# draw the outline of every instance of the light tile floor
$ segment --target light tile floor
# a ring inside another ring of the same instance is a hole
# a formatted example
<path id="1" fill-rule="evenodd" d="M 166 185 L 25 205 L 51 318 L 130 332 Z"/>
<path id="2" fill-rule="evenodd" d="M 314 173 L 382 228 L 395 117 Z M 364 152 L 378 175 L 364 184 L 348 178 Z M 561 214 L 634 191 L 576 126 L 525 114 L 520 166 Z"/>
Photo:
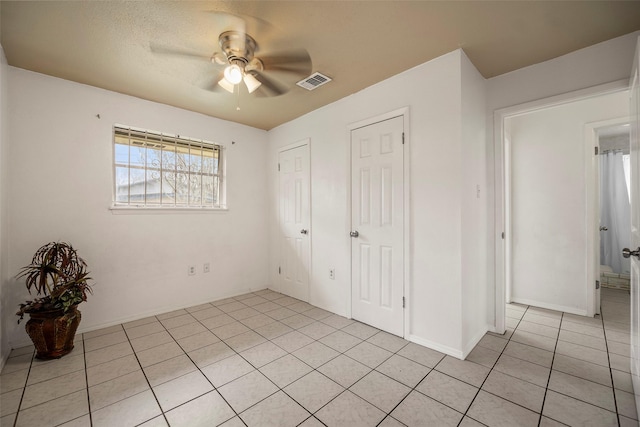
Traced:
<path id="1" fill-rule="evenodd" d="M 507 305 L 509 331 L 504 335 L 487 334 L 464 362 L 283 295 L 265 290 L 79 335 L 73 352 L 59 360 L 41 361 L 34 359 L 32 347 L 14 350 L 0 376 L 1 426 L 217 426 L 403 426 L 488 426 L 638 425 L 629 371 L 629 296 L 625 291 L 603 290 L 602 317 L 587 318 L 515 304 Z"/>

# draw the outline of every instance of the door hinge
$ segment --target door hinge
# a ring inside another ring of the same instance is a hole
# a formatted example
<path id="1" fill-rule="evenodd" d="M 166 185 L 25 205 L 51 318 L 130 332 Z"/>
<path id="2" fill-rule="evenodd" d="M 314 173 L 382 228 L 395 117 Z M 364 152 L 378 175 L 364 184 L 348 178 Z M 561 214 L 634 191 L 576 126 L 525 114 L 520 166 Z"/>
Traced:
<path id="1" fill-rule="evenodd" d="M 596 280 L 596 290 L 600 288 L 600 284 L 599 280 Z"/>
<path id="2" fill-rule="evenodd" d="M 504 239 L 505 239 L 505 232 L 502 232 L 501 234 L 501 238 Z"/>
<path id="3" fill-rule="evenodd" d="M 281 274 L 281 268 L 279 265 L 278 270 L 278 274 Z"/>
<path id="4" fill-rule="evenodd" d="M 597 147 L 593 147 L 595 148 L 595 155 L 598 155 L 599 153 L 599 147 L 595 146 Z"/>
<path id="5" fill-rule="evenodd" d="M 280 171 L 280 163 L 278 163 L 278 171 Z"/>
<path id="6" fill-rule="evenodd" d="M 402 144 L 405 144 L 405 134 L 403 131 L 402 136 Z"/>
<path id="7" fill-rule="evenodd" d="M 405 304 L 406 300 L 405 302 L 405 297 L 402 297 L 402 308 L 405 308 Z"/>

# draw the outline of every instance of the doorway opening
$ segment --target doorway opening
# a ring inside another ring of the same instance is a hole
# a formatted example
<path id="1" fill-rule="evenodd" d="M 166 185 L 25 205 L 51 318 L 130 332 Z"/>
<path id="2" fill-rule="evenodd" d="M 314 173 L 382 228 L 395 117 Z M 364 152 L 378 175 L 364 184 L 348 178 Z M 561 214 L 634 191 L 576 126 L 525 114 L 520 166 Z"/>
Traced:
<path id="1" fill-rule="evenodd" d="M 622 256 L 622 249 L 631 246 L 630 191 L 630 126 L 628 120 L 621 119 L 622 123 L 618 122 L 595 129 L 599 150 L 599 221 L 600 254 L 599 261 L 600 266 L 599 279 L 600 287 L 630 290 L 630 260 Z"/>
<path id="2" fill-rule="evenodd" d="M 495 155 L 496 257 L 495 332 L 502 333 L 506 331 L 506 302 L 514 302 L 591 317 L 595 312 L 595 287 L 596 265 L 594 238 L 588 230 L 597 219 L 592 201 L 591 180 L 595 179 L 591 165 L 595 160 L 594 148 L 585 146 L 585 124 L 628 115 L 627 82 L 621 81 L 495 111 L 494 117 Z"/>

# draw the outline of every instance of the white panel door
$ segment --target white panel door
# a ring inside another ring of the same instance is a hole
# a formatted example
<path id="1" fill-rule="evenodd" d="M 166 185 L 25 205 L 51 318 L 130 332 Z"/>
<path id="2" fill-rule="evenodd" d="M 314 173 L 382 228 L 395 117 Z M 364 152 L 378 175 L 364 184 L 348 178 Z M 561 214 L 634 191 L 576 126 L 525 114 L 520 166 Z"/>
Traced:
<path id="1" fill-rule="evenodd" d="M 352 317 L 393 334 L 403 336 L 404 326 L 403 295 L 404 278 L 403 237 L 404 233 L 403 156 L 403 117 L 397 117 L 356 129 L 351 131 L 352 243 Z"/>
<path id="2" fill-rule="evenodd" d="M 639 38 L 631 75 L 630 88 L 630 113 L 631 127 L 630 131 L 631 177 L 631 242 L 632 248 L 640 252 L 640 121 L 640 83 L 639 78 L 640 42 Z M 635 256 L 631 256 L 631 335 L 630 339 L 631 345 L 631 367 L 633 387 L 635 392 L 636 405 L 640 408 L 640 311 L 640 256 L 637 251 Z M 624 255 L 628 257 L 629 253 Z"/>
<path id="3" fill-rule="evenodd" d="M 309 147 L 308 145 L 302 145 L 279 153 L 279 204 L 280 246 L 280 284 L 279 289 L 282 293 L 305 301 L 309 301 L 310 213 Z"/>

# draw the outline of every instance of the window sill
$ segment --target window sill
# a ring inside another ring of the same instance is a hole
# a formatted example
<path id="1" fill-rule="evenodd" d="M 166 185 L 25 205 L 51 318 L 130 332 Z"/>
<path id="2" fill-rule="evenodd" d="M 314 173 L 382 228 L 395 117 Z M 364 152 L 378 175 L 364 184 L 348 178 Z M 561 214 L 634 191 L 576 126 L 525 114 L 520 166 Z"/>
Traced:
<path id="1" fill-rule="evenodd" d="M 182 207 L 157 207 L 135 206 L 123 206 L 113 205 L 108 208 L 112 214 L 121 215 L 170 214 L 207 214 L 224 213 L 230 210 L 226 207 L 216 208 Z"/>

